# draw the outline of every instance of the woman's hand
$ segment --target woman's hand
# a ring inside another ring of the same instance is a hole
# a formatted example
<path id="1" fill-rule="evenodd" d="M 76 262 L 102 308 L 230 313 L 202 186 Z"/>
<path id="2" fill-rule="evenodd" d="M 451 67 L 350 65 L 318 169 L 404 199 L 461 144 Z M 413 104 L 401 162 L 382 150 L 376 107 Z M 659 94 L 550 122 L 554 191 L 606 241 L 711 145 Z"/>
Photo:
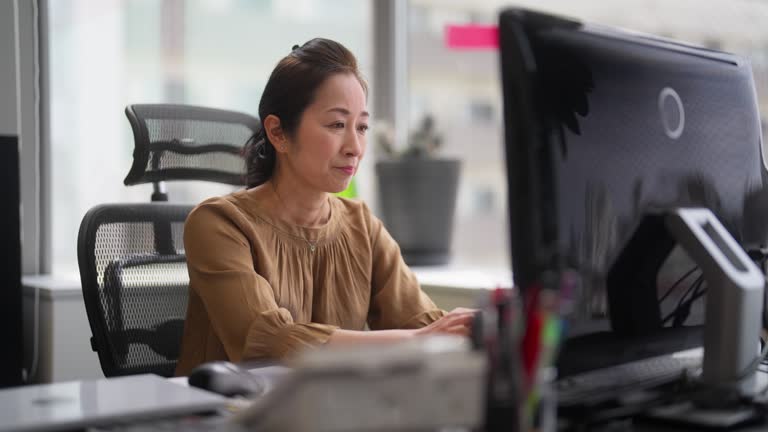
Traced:
<path id="1" fill-rule="evenodd" d="M 470 333 L 474 316 L 478 312 L 476 309 L 462 308 L 456 308 L 438 320 L 425 327 L 418 329 L 413 333 L 418 336 L 432 334 L 450 334 L 468 336 Z"/>
<path id="2" fill-rule="evenodd" d="M 421 329 L 393 330 L 358 331 L 338 329 L 333 332 L 328 340 L 328 345 L 346 345 L 366 343 L 387 342 L 393 342 L 400 341 L 424 335 L 437 334 L 448 334 L 468 336 L 470 333 L 474 316 L 477 312 L 477 309 L 460 308 L 456 308 L 440 319 Z"/>

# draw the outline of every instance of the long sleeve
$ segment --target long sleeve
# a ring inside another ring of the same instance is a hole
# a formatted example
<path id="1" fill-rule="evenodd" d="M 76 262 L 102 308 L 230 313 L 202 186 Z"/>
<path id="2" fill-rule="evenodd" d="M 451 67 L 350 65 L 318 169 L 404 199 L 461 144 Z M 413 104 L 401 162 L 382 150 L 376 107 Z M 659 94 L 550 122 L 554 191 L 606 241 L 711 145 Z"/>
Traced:
<path id="1" fill-rule="evenodd" d="M 444 311 L 440 310 L 421 289 L 416 277 L 404 261 L 399 247 L 383 225 L 381 221 L 369 212 L 369 219 L 368 223 L 371 235 L 372 249 L 372 281 L 371 302 L 368 320 L 369 326 L 372 330 L 383 329 L 403 329 L 424 327 L 445 315 Z"/>
<path id="2" fill-rule="evenodd" d="M 185 225 L 184 241 L 186 252 L 192 293 L 201 300 L 211 327 L 224 349 L 229 360 L 234 361 L 257 358 L 281 358 L 305 347 L 318 345 L 326 342 L 330 335 L 337 327 L 332 325 L 296 322 L 288 309 L 278 306 L 273 288 L 266 279 L 255 271 L 253 254 L 257 253 L 246 233 L 249 224 L 231 203 L 218 201 L 215 205 L 203 203 L 190 214 Z"/>
<path id="3" fill-rule="evenodd" d="M 415 277 L 402 259 L 399 248 L 387 231 L 362 202 L 330 196 L 331 215 L 327 224 L 317 227 L 300 227 L 287 223 L 275 215 L 274 208 L 257 187 L 206 200 L 192 211 L 185 225 L 184 239 L 190 282 L 189 301 L 176 375 L 185 375 L 201 363 L 217 360 L 284 359 L 305 348 L 325 344 L 336 329 L 359 331 L 367 326 L 374 330 L 424 327 L 444 315 L 421 290 Z"/>

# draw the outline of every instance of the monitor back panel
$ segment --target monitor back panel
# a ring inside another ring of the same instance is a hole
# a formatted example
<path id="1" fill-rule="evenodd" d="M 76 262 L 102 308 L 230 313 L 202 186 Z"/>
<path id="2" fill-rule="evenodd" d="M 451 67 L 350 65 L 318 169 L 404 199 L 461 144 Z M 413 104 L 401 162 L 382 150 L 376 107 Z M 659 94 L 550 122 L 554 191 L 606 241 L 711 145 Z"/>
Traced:
<path id="1" fill-rule="evenodd" d="M 509 187 L 510 229 L 515 282 L 524 290 L 550 268 L 571 268 L 580 276 L 581 286 L 572 296 L 565 349 L 572 357 L 592 351 L 598 367 L 606 365 L 599 357 L 625 361 L 692 347 L 691 337 L 678 335 L 660 336 L 659 350 L 638 352 L 636 343 L 611 336 L 606 297 L 606 279 L 612 264 L 646 213 L 677 207 L 709 207 L 744 248 L 766 244 L 766 178 L 761 146 L 761 129 L 750 65 L 736 56 L 645 36 L 604 29 L 534 13 L 507 10 L 500 19 L 500 37 Z M 660 296 L 676 278 L 689 270 L 693 263 L 677 251 L 662 268 L 656 288 Z M 561 364 L 563 372 L 590 369 L 589 361 L 580 355 L 579 368 Z M 684 288 L 661 304 L 663 311 L 675 306 Z M 599 353 L 603 340 L 610 341 L 611 352 Z M 647 344 L 655 335 L 641 335 Z"/>

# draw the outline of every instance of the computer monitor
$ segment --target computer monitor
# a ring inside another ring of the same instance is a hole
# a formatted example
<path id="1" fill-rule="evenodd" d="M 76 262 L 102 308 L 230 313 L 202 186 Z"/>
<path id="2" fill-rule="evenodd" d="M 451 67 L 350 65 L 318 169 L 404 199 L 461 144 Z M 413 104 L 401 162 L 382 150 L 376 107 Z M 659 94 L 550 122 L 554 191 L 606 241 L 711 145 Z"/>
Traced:
<path id="1" fill-rule="evenodd" d="M 581 282 L 575 293 L 569 293 L 572 306 L 566 317 L 565 338 L 558 364 L 561 376 L 701 345 L 700 332 L 666 328 L 629 337 L 612 332 L 606 292 L 647 288 L 629 279 L 624 286 L 607 286 L 610 268 L 646 213 L 679 207 L 708 207 L 745 249 L 759 248 L 766 243 L 766 174 L 761 145 L 761 125 L 749 62 L 737 56 L 654 37 L 586 24 L 582 22 L 519 9 L 508 9 L 500 14 L 499 35 L 503 95 L 512 265 L 515 283 L 524 295 L 533 285 L 547 283 L 547 273 L 571 268 Z M 645 275 L 665 312 L 674 307 L 694 279 L 690 279 L 665 300 L 661 298 L 672 282 L 694 266 L 683 254 L 673 253 L 658 275 Z"/>

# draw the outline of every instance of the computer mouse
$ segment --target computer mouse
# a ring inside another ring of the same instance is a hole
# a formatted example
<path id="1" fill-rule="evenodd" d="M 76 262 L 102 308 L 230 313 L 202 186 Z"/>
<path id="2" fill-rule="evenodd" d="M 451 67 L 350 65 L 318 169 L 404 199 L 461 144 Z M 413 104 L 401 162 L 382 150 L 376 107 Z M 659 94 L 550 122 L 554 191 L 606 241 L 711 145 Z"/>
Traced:
<path id="1" fill-rule="evenodd" d="M 227 361 L 216 361 L 203 364 L 193 369 L 188 378 L 189 385 L 213 392 L 228 397 L 238 396 L 253 397 L 258 396 L 264 393 L 266 389 L 265 382 L 245 369 Z"/>

